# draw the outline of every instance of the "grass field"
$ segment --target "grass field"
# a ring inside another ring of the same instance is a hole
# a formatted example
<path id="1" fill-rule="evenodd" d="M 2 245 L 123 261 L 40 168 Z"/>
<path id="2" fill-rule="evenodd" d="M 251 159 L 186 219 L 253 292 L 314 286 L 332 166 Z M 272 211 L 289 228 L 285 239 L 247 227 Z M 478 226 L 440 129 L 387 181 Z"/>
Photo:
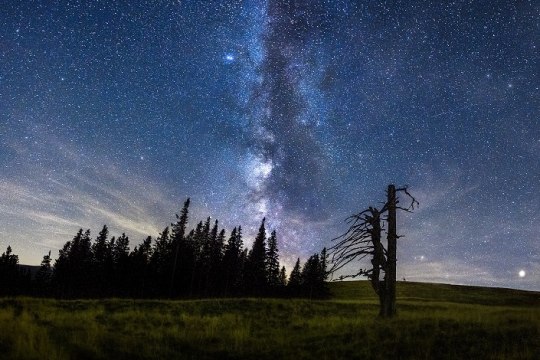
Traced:
<path id="1" fill-rule="evenodd" d="M 66 301 L 26 298 L 0 299 L 0 358 L 19 359 L 166 359 L 170 358 L 187 359 L 395 359 L 538 359 L 540 352 L 540 293 L 513 290 L 412 283 L 398 283 L 398 316 L 390 321 L 377 318 L 377 301 L 367 282 L 331 283 L 333 299 L 322 301 L 265 299 L 235 299 L 178 301 L 126 300 L 121 299 Z"/>

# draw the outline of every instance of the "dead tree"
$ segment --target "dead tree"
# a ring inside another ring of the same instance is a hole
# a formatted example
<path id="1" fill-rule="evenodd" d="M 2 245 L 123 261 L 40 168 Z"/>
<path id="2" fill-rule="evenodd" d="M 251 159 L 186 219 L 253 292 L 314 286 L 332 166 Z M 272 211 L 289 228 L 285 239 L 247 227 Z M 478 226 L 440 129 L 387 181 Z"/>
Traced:
<path id="1" fill-rule="evenodd" d="M 333 274 L 353 261 L 359 261 L 370 256 L 372 267 L 364 269 L 360 268 L 355 274 L 341 275 L 338 280 L 366 275 L 379 298 L 381 317 L 393 317 L 396 312 L 396 266 L 397 238 L 396 213 L 398 209 L 410 212 L 419 204 L 409 193 L 406 186 L 398 189 L 393 185 L 389 185 L 387 191 L 387 200 L 380 210 L 372 206 L 357 214 L 350 217 L 346 220 L 350 225 L 349 230 L 332 241 L 337 242 L 330 249 L 332 267 L 329 272 Z M 399 206 L 398 192 L 404 193 L 411 201 L 409 207 L 405 208 Z M 385 248 L 381 240 L 385 222 L 387 226 L 387 247 Z M 382 219 L 385 213 L 387 218 Z"/>

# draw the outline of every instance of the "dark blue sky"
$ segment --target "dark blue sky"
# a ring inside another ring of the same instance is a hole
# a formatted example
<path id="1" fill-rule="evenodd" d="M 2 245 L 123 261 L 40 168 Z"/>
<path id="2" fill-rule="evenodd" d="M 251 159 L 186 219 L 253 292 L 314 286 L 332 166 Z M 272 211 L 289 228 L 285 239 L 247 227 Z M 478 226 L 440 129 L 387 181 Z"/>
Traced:
<path id="1" fill-rule="evenodd" d="M 303 258 L 329 244 L 331 239 L 347 229 L 342 219 L 382 200 L 387 183 L 408 184 L 421 205 L 414 214 L 401 215 L 398 276 L 413 280 L 504 286 L 540 290 L 540 198 L 539 3 L 532 1 L 252 1 L 167 1 L 145 4 L 110 1 L 65 1 L 58 5 L 45 1 L 5 1 L 0 11 L 0 204 L 0 250 L 11 244 L 23 263 L 37 263 L 50 248 L 54 253 L 82 227 L 97 231 L 106 222 L 114 235 L 126 231 L 133 246 L 147 235 L 154 236 L 173 219 L 187 196 L 192 197 L 192 224 L 208 216 L 217 217 L 228 231 L 238 224 L 245 226 L 248 245 L 262 217 L 266 216 L 271 228 L 277 230 L 282 259 L 289 268 L 298 255 Z"/>

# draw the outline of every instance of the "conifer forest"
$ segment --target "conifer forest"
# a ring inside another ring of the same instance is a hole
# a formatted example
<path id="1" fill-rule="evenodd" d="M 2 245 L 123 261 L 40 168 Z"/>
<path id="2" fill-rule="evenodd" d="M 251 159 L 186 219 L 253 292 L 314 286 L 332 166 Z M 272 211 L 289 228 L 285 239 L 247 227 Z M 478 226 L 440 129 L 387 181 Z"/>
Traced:
<path id="1" fill-rule="evenodd" d="M 108 228 L 105 224 L 94 239 L 91 230 L 80 229 L 71 240 L 67 241 L 60 250 L 57 259 L 52 259 L 50 253 L 44 255 L 40 267 L 33 275 L 28 268 L 18 266 L 18 257 L 9 245 L 0 258 L 0 295 L 26 295 L 65 298 L 103 298 L 118 297 L 141 298 L 192 298 L 254 296 L 261 297 L 298 297 L 321 298 L 328 295 L 326 280 L 328 275 L 326 249 L 312 256 L 302 265 L 299 258 L 289 276 L 284 266 L 280 265 L 279 259 L 278 236 L 275 230 L 267 234 L 264 217 L 250 250 L 245 246 L 241 225 L 227 232 L 219 227 L 219 221 L 208 218 L 198 223 L 194 229 L 188 230 L 188 223 L 190 199 L 187 198 L 176 222 L 164 228 L 157 238 L 148 237 L 141 243 L 131 248 L 129 237 L 124 233 L 117 237 L 110 236 Z"/>

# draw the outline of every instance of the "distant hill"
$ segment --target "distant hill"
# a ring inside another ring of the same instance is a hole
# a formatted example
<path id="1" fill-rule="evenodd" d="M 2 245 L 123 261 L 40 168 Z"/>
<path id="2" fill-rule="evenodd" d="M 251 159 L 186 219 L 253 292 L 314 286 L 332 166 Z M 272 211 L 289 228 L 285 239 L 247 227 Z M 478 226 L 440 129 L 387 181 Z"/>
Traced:
<path id="1" fill-rule="evenodd" d="M 19 268 L 24 271 L 29 271 L 31 275 L 31 276 L 33 279 L 40 268 L 40 266 L 30 265 L 18 264 Z"/>
<path id="2" fill-rule="evenodd" d="M 397 281 L 397 303 L 405 301 L 444 302 L 467 304 L 492 305 L 498 305 L 502 306 L 511 305 L 540 306 L 540 292 L 520 290 L 504 288 L 499 288 L 431 283 L 406 282 Z M 354 281 L 328 282 L 332 300 L 374 301 L 378 301 L 377 297 L 368 281 L 364 280 Z M 33 279 L 41 266 L 19 264 L 20 268 L 30 272 Z"/>
<path id="3" fill-rule="evenodd" d="M 429 283 L 403 282 L 397 282 L 397 302 L 409 301 L 442 302 L 475 304 L 488 305 L 533 305 L 540 306 L 540 292 L 529 291 L 501 288 L 497 288 Z M 377 297 L 368 281 L 343 281 L 329 283 L 332 298 L 336 300 L 356 300 L 377 301 Z"/>

